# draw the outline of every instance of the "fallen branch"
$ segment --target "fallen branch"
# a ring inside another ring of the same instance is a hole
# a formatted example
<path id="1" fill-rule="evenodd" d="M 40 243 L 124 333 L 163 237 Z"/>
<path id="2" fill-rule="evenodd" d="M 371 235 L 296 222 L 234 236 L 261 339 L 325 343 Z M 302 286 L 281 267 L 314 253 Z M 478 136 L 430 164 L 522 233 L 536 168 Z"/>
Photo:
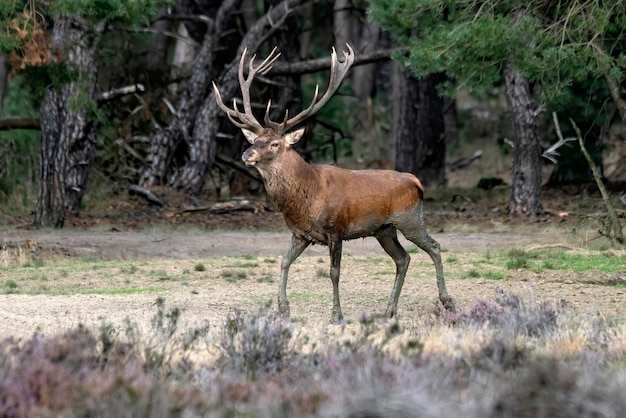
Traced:
<path id="1" fill-rule="evenodd" d="M 145 199 L 152 204 L 155 204 L 162 207 L 165 205 L 154 193 L 147 189 L 138 185 L 130 185 L 128 189 L 131 194 L 137 194 L 141 196 Z"/>
<path id="2" fill-rule="evenodd" d="M 34 130 L 41 130 L 40 120 L 38 119 L 30 118 L 10 117 L 0 119 L 0 131 L 9 130 L 19 129 Z"/>
<path id="3" fill-rule="evenodd" d="M 243 211 L 248 211 L 256 213 L 271 210 L 266 205 L 258 201 L 250 200 L 233 200 L 226 202 L 220 202 L 205 206 L 185 208 L 175 212 L 170 213 L 169 216 L 179 216 L 186 213 L 189 213 L 205 211 L 215 214 L 222 214 Z"/>
<path id="4" fill-rule="evenodd" d="M 463 157 L 456 160 L 450 163 L 449 162 L 449 166 L 451 171 L 455 171 L 466 167 L 472 164 L 476 160 L 482 157 L 482 150 L 476 150 L 471 156 L 467 157 Z"/>

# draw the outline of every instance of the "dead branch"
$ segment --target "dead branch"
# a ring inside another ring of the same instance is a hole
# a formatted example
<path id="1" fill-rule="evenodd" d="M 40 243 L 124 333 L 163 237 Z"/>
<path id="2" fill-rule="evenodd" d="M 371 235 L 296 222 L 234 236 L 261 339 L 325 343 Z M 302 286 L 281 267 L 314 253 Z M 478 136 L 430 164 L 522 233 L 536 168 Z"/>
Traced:
<path id="1" fill-rule="evenodd" d="M 277 62 L 272 65 L 271 75 L 281 75 L 306 74 L 330 69 L 331 59 L 328 57 L 291 63 L 283 62 Z M 360 54 L 355 56 L 353 67 L 356 66 L 369 64 L 382 61 L 388 61 L 396 51 L 401 51 L 401 49 L 382 49 L 366 54 Z M 337 48 L 340 52 L 344 46 L 337 45 Z"/>
<path id="2" fill-rule="evenodd" d="M 129 193 L 133 194 L 137 194 L 141 196 L 146 199 L 149 203 L 157 205 L 163 207 L 164 204 L 154 193 L 147 189 L 138 185 L 130 185 L 128 189 L 129 189 Z"/>
<path id="3" fill-rule="evenodd" d="M 6 118 L 0 118 L 0 131 L 9 130 L 21 129 L 32 130 L 41 130 L 40 120 L 32 118 L 10 117 Z"/>
<path id="4" fill-rule="evenodd" d="M 466 167 L 472 164 L 476 160 L 482 157 L 482 150 L 476 150 L 471 156 L 467 157 L 463 157 L 456 160 L 450 163 L 449 164 L 451 171 L 455 171 Z"/>
<path id="5" fill-rule="evenodd" d="M 569 119 L 572 124 L 576 133 L 581 150 L 590 167 L 594 177 L 594 179 L 600 191 L 606 207 L 610 223 L 612 235 L 610 229 L 608 235 L 611 240 L 622 245 L 625 243 L 621 225 L 618 219 L 615 211 L 610 202 L 608 193 L 602 181 L 601 175 L 595 163 L 592 159 L 585 146 L 580 130 L 572 118 Z M 556 123 L 558 123 L 558 121 L 555 116 Z"/>
<path id="6" fill-rule="evenodd" d="M 569 142 L 576 141 L 576 138 L 564 138 L 561 131 L 556 112 L 553 112 L 552 115 L 556 130 L 558 141 L 543 152 L 542 156 L 550 161 L 555 164 L 558 164 L 556 157 L 559 157 L 560 155 L 557 151 L 557 149 Z"/>
<path id="7" fill-rule="evenodd" d="M 252 200 L 232 200 L 225 202 L 220 202 L 209 205 L 196 207 L 185 208 L 181 210 L 171 213 L 170 216 L 179 216 L 186 213 L 200 212 L 205 211 L 215 214 L 222 214 L 243 211 L 248 211 L 256 213 L 272 210 L 261 202 Z"/>
<path id="8" fill-rule="evenodd" d="M 96 102 L 102 102 L 111 100 L 119 96 L 131 94 L 138 92 L 144 92 L 145 88 L 143 85 L 138 83 L 139 84 L 135 84 L 113 89 L 105 92 L 100 93 L 96 98 Z"/>

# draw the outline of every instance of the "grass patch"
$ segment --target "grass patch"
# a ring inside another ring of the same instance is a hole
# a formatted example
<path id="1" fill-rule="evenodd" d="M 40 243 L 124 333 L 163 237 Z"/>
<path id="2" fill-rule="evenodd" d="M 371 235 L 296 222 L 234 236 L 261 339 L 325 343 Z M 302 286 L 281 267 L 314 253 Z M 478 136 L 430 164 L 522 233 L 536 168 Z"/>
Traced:
<path id="1" fill-rule="evenodd" d="M 15 280 L 10 279 L 6 281 L 5 282 L 5 288 L 3 293 L 8 294 L 13 294 L 18 292 L 18 284 Z"/>
<path id="2" fill-rule="evenodd" d="M 98 295 L 118 295 L 133 294 L 148 293 L 152 293 L 161 292 L 169 289 L 165 287 L 145 287 L 141 288 L 135 287 L 128 287 L 130 288 L 112 289 L 92 289 L 80 292 L 80 294 L 85 295 L 95 294 Z"/>
<path id="3" fill-rule="evenodd" d="M 477 278 L 481 277 L 481 273 L 477 270 L 475 269 L 471 269 L 465 273 L 465 278 Z"/>
<path id="4" fill-rule="evenodd" d="M 194 266 L 194 270 L 198 272 L 202 272 L 206 271 L 206 267 L 203 263 L 199 263 Z"/>
<path id="5" fill-rule="evenodd" d="M 611 273 L 618 273 L 623 271 L 626 264 L 626 256 L 616 254 L 609 252 L 578 252 L 550 249 L 529 251 L 514 248 L 505 253 L 505 258 L 507 259 L 504 263 L 505 267 L 512 270 L 519 269 L 529 269 L 538 272 L 548 269 L 555 270 L 565 270 L 577 272 L 593 271 Z"/>
<path id="6" fill-rule="evenodd" d="M 257 262 L 249 262 L 235 261 L 237 262 L 227 265 L 227 267 L 240 268 L 255 268 L 260 266 Z"/>
<path id="7" fill-rule="evenodd" d="M 221 273 L 221 277 L 225 279 L 227 282 L 232 283 L 245 279 L 247 276 L 246 272 L 240 271 L 226 270 Z"/>
<path id="8" fill-rule="evenodd" d="M 500 272 L 488 271 L 484 273 L 483 276 L 485 279 L 494 280 L 503 280 L 504 278 L 504 274 Z"/>

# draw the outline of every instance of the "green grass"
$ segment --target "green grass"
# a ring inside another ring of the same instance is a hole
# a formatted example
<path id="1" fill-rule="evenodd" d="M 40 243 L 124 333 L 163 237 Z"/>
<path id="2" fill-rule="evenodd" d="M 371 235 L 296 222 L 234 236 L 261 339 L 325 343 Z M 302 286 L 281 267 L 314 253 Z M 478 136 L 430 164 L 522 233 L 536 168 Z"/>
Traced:
<path id="1" fill-rule="evenodd" d="M 206 267 L 203 263 L 199 263 L 195 265 L 194 268 L 195 271 L 202 272 L 206 271 Z"/>
<path id="2" fill-rule="evenodd" d="M 128 287 L 130 288 L 112 289 L 92 289 L 80 292 L 80 294 L 85 295 L 93 294 L 102 295 L 120 295 L 129 294 L 150 293 L 161 292 L 169 289 L 165 287 L 150 287 L 138 288 Z"/>
<path id="3" fill-rule="evenodd" d="M 609 273 L 616 273 L 624 271 L 624 266 L 626 266 L 626 257 L 607 252 L 602 252 L 592 251 L 584 253 L 550 249 L 544 250 L 528 251 L 513 248 L 504 254 L 504 266 L 509 269 L 529 269 L 538 272 L 548 269 L 555 270 L 565 270 L 577 272 L 595 271 Z M 498 260 L 494 257 L 490 257 L 490 261 L 497 264 Z"/>
<path id="4" fill-rule="evenodd" d="M 233 263 L 226 266 L 228 267 L 239 268 L 255 268 L 260 266 L 257 262 L 247 262 L 237 261 Z"/>
<path id="5" fill-rule="evenodd" d="M 470 278 L 478 278 L 482 276 L 480 272 L 479 271 L 475 269 L 472 269 L 467 272 L 466 271 L 465 277 Z"/>
<path id="6" fill-rule="evenodd" d="M 221 273 L 221 275 L 220 276 L 230 283 L 234 283 L 240 280 L 244 280 L 247 276 L 246 272 L 241 271 L 225 270 Z"/>

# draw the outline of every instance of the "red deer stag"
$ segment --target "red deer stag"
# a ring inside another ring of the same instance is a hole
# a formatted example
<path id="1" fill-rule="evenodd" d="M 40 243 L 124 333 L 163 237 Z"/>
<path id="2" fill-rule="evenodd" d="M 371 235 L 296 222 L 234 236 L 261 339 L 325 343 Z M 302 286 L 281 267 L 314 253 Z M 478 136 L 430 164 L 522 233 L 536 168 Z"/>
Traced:
<path id="1" fill-rule="evenodd" d="M 344 61 L 339 63 L 334 47 L 331 56 L 330 82 L 327 91 L 318 99 L 319 85 L 309 107 L 290 119 L 287 112 L 282 122 L 275 122 L 269 119 L 271 101 L 266 107 L 264 128 L 253 115 L 249 89 L 256 74 L 266 74 L 280 54 L 274 49 L 260 65 L 254 66 L 255 55 L 249 62 L 247 78 L 244 74 L 245 49 L 240 60 L 238 72 L 243 102 L 243 113 L 234 100 L 232 109 L 224 105 L 218 87 L 213 83 L 217 104 L 227 115 L 232 123 L 241 129 L 245 137 L 252 145 L 241 155 L 245 165 L 256 167 L 264 182 L 266 190 L 274 204 L 283 214 L 287 225 L 292 233 L 291 245 L 282 259 L 278 299 L 279 311 L 286 316 L 290 315 L 286 289 L 289 269 L 294 260 L 311 244 L 328 245 L 331 259 L 330 273 L 333 289 L 332 321 L 339 321 L 343 319 L 339 295 L 340 266 L 343 240 L 374 236 L 388 255 L 392 257 L 396 265 L 396 278 L 385 315 L 388 319 L 397 314 L 398 301 L 410 260 L 409 256 L 397 239 L 397 230 L 429 255 L 434 262 L 440 300 L 447 309 L 454 309 L 454 304 L 446 289 L 440 253 L 440 246 L 426 231 L 423 216 L 423 186 L 414 175 L 390 170 L 349 170 L 327 165 L 310 165 L 291 147 L 303 136 L 304 128 L 288 131 L 324 106 L 338 88 L 354 60 L 354 52 L 348 44 L 348 52 L 344 52 Z"/>

